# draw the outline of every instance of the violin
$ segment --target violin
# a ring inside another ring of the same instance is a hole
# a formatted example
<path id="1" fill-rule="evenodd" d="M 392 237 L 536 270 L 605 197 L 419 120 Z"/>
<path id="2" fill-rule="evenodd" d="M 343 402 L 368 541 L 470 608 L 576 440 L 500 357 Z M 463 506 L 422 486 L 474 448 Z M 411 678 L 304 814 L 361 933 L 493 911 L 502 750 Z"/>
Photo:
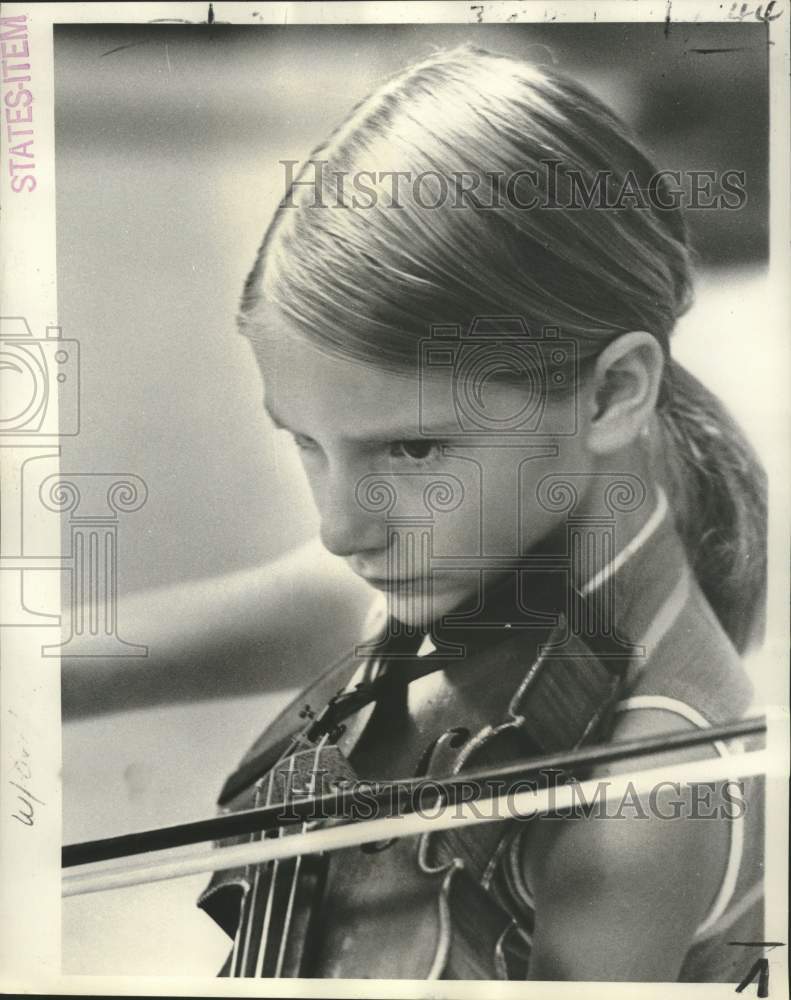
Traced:
<path id="1" fill-rule="evenodd" d="M 404 657 L 395 669 L 376 672 L 377 659 L 369 659 L 361 681 L 348 685 L 360 665 L 348 660 L 332 671 L 307 695 L 317 705 L 334 689 L 321 713 L 294 706 L 253 750 L 223 790 L 221 815 L 211 820 L 64 848 L 64 866 L 212 840 L 220 846 L 178 861 L 160 860 L 140 871 L 67 876 L 66 893 L 212 870 L 215 876 L 200 901 L 231 938 L 231 949 L 220 975 L 235 977 L 517 978 L 526 975 L 532 917 L 512 858 L 525 823 L 514 817 L 548 811 L 548 791 L 556 797 L 597 763 L 763 731 L 764 720 L 747 720 L 727 727 L 621 744 L 604 743 L 621 686 L 623 661 L 613 649 L 583 650 L 562 622 L 540 634 L 504 633 L 471 650 L 449 670 L 442 655 L 424 663 Z M 731 760 L 683 766 L 708 778 L 724 763 L 731 778 L 737 769 Z M 745 753 L 740 773 L 765 769 L 765 758 Z M 498 684 L 487 683 L 492 662 L 497 662 Z"/>

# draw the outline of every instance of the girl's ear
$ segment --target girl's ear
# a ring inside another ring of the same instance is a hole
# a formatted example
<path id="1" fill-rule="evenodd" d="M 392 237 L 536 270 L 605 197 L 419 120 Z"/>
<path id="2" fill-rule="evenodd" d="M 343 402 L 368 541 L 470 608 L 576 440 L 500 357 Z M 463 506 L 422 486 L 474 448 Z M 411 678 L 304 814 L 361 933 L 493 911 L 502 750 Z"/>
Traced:
<path id="1" fill-rule="evenodd" d="M 603 455 L 614 452 L 631 443 L 647 425 L 654 410 L 659 392 L 664 368 L 664 355 L 656 337 L 644 331 L 635 331 L 624 334 L 608 345 L 598 357 L 592 376 L 591 391 L 588 396 L 592 411 L 588 428 L 588 447 L 594 454 Z"/>

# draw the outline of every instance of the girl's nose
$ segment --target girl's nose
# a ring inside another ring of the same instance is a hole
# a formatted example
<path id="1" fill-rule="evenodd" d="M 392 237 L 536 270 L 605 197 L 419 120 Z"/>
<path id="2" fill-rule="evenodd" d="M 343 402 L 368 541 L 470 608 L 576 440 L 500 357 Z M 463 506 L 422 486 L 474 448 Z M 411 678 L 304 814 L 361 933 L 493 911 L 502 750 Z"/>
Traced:
<path id="1" fill-rule="evenodd" d="M 340 482 L 336 479 L 325 483 L 324 487 L 316 498 L 321 520 L 320 535 L 323 544 L 328 551 L 341 557 L 349 557 L 356 554 L 384 549 L 386 545 L 386 530 L 383 514 L 363 509 L 356 493 L 356 481 L 351 477 Z"/>

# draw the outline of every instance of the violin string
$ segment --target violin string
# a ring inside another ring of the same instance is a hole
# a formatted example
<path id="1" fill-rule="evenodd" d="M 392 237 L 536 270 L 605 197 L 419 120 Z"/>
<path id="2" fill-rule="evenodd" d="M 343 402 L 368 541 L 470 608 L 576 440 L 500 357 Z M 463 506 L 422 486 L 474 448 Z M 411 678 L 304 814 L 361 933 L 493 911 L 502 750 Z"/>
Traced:
<path id="1" fill-rule="evenodd" d="M 239 920 L 234 937 L 230 960 L 230 978 L 237 978 L 239 975 L 238 967 L 239 955 L 239 948 L 245 922 L 245 910 L 249 893 L 249 889 L 246 889 L 242 898 Z M 247 874 L 251 868 L 249 864 L 245 866 L 245 873 Z"/>
<path id="2" fill-rule="evenodd" d="M 301 869 L 302 855 L 296 857 L 293 870 L 282 936 L 275 971 L 275 978 L 281 978 L 287 943 L 293 918 L 296 894 Z M 311 776 L 307 792 L 311 796 L 315 796 L 318 770 L 321 752 L 329 739 L 329 734 L 324 734 L 317 744 L 313 756 Z M 301 832 L 306 833 L 308 829 L 308 824 L 305 820 L 302 824 Z M 281 827 L 281 836 L 284 831 Z"/>
<path id="3" fill-rule="evenodd" d="M 246 977 L 248 969 L 253 925 L 256 920 L 260 887 L 262 864 L 257 864 L 254 868 L 251 890 L 248 892 L 246 901 L 247 905 L 242 915 L 245 928 L 244 934 L 245 938 L 240 969 L 237 978 Z M 272 774 L 267 777 L 260 779 L 256 784 L 255 799 L 256 805 L 260 804 L 262 788 L 265 781 L 267 782 L 267 792 L 265 801 L 267 805 L 271 803 L 272 785 Z M 261 833 L 251 835 L 250 842 L 263 839 L 264 835 L 262 831 Z"/>
<path id="4" fill-rule="evenodd" d="M 246 887 L 242 899 L 240 910 L 240 914 L 233 945 L 231 956 L 231 967 L 230 976 L 235 979 L 241 976 L 244 963 L 244 955 L 241 943 L 247 927 L 251 893 L 252 889 L 250 881 L 250 876 L 252 865 L 248 863 L 245 867 Z M 258 807 L 260 800 L 260 784 L 257 784 L 254 791 L 254 805 Z M 252 833 L 249 838 L 250 843 L 255 839 Z"/>
<path id="5" fill-rule="evenodd" d="M 294 858 L 293 875 L 290 887 L 287 907 L 281 939 L 274 974 L 274 978 L 281 978 L 292 917 L 296 893 L 296 890 L 301 868 L 302 857 L 301 855 Z"/>
<path id="6" fill-rule="evenodd" d="M 246 890 L 243 896 L 239 920 L 234 938 L 231 955 L 230 968 L 230 978 L 239 978 L 239 970 L 238 966 L 239 960 L 239 948 L 245 922 L 245 911 L 250 890 Z M 246 871 L 249 871 L 251 865 L 246 865 Z"/>
<path id="7" fill-rule="evenodd" d="M 282 862 L 277 859 L 271 862 L 263 924 L 257 951 L 255 968 L 253 974 L 255 978 L 263 977 L 264 964 L 270 940 L 271 928 L 277 878 Z M 286 782 L 286 788 L 293 783 L 293 778 L 295 759 L 293 753 L 289 758 L 289 763 Z M 278 839 L 283 836 L 284 830 L 282 826 L 278 833 Z M 285 805 L 288 799 L 285 794 L 281 798 Z M 269 773 L 272 779 L 275 774 L 275 768 Z"/>

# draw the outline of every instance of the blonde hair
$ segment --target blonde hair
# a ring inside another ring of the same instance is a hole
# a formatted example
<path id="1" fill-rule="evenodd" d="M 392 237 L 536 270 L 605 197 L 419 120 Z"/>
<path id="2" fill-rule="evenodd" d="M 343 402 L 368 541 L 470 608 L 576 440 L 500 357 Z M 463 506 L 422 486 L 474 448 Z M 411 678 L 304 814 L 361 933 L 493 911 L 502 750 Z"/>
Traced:
<path id="1" fill-rule="evenodd" d="M 760 616 L 765 584 L 766 489 L 763 472 L 744 437 L 717 399 L 670 358 L 669 339 L 677 319 L 692 301 L 691 254 L 682 211 L 660 207 L 672 203 L 665 182 L 629 130 L 608 107 L 574 81 L 544 67 L 466 46 L 431 57 L 403 71 L 358 105 L 303 166 L 270 225 L 244 289 L 240 325 L 254 342 L 260 305 L 273 302 L 308 336 L 330 351 L 374 366 L 399 370 L 417 366 L 419 343 L 435 323 L 467 324 L 480 315 L 521 315 L 530 328 L 557 327 L 578 345 L 579 359 L 591 359 L 621 333 L 645 329 L 658 339 L 668 360 L 659 408 L 665 443 L 665 461 L 679 530 L 703 589 L 735 646 L 744 650 Z M 572 204 L 581 177 L 589 193 L 603 175 L 618 189 L 632 177 L 640 190 L 654 189 L 653 201 L 603 208 Z M 354 177 L 373 170 L 375 198 L 337 201 L 337 176 Z M 433 208 L 412 187 L 392 199 L 393 172 L 430 180 Z M 464 176 L 478 177 L 477 199 L 464 196 Z M 513 184 L 510 198 L 502 199 L 502 179 Z M 525 209 L 525 196 L 538 193 L 538 205 Z"/>

